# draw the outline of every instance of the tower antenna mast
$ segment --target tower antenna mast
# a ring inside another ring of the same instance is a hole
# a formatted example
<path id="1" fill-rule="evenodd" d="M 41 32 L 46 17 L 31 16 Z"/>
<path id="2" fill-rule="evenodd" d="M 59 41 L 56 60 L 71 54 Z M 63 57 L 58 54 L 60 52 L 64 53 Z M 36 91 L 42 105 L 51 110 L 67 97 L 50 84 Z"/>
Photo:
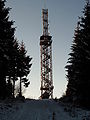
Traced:
<path id="1" fill-rule="evenodd" d="M 41 99 L 47 99 L 51 98 L 52 100 L 53 96 L 53 87 L 54 89 L 53 84 L 52 69 L 52 36 L 49 35 L 48 28 L 48 9 L 44 8 L 43 10 L 42 8 L 42 13 L 43 29 L 43 33 L 41 37 L 40 35 L 40 44 L 41 60 L 41 89 L 40 87 L 41 93 Z"/>
<path id="2" fill-rule="evenodd" d="M 44 8 L 45 10 L 47 6 L 46 5 L 46 0 L 44 0 Z"/>

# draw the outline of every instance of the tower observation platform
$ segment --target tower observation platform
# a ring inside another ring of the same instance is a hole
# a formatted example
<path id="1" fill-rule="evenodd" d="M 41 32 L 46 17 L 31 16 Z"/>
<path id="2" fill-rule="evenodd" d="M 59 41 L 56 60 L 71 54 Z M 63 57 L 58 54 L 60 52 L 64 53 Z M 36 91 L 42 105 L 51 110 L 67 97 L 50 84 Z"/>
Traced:
<path id="1" fill-rule="evenodd" d="M 53 96 L 53 87 L 54 89 L 53 84 L 52 69 L 52 36 L 49 35 L 48 30 L 48 9 L 42 9 L 42 13 L 43 25 L 43 34 L 44 35 L 40 36 L 40 45 L 41 61 L 41 88 L 40 86 L 41 94 L 41 99 L 47 99 L 51 98 L 52 100 Z"/>

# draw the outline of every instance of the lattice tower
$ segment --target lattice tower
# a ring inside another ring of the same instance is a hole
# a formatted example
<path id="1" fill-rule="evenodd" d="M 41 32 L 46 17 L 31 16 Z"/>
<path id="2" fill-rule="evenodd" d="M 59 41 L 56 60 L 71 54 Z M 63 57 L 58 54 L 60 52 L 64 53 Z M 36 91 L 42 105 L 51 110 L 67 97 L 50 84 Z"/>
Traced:
<path id="1" fill-rule="evenodd" d="M 43 25 L 43 34 L 40 38 L 40 44 L 41 60 L 41 89 L 40 87 L 41 93 L 41 97 L 42 99 L 49 98 L 53 98 L 53 87 L 54 89 L 53 85 L 52 70 L 52 36 L 49 35 L 48 30 L 48 9 L 42 9 L 42 13 Z"/>

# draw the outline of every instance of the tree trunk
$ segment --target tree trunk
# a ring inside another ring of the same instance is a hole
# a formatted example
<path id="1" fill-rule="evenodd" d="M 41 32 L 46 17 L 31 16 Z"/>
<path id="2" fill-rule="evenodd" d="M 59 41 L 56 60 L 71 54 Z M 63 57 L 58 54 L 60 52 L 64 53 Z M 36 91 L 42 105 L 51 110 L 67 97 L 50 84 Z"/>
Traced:
<path id="1" fill-rule="evenodd" d="M 20 90 L 19 94 L 20 98 L 22 95 L 22 87 L 21 80 L 22 78 L 20 76 Z"/>
<path id="2" fill-rule="evenodd" d="M 13 99 L 15 96 L 15 79 L 13 79 Z"/>

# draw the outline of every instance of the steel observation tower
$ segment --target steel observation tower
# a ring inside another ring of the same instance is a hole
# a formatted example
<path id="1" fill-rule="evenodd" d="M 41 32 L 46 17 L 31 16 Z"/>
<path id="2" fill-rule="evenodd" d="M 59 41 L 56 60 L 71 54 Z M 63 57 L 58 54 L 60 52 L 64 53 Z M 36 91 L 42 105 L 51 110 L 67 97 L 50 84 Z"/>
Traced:
<path id="1" fill-rule="evenodd" d="M 51 37 L 48 31 L 48 25 L 49 27 L 48 20 L 48 9 L 42 9 L 42 13 L 43 29 L 43 33 L 41 37 L 40 35 L 40 46 L 41 62 L 41 88 L 40 86 L 41 94 L 41 99 L 50 99 L 48 98 L 52 99 L 53 97 L 53 87 L 54 89 L 53 85 L 53 81 L 52 66 L 52 35 Z"/>

